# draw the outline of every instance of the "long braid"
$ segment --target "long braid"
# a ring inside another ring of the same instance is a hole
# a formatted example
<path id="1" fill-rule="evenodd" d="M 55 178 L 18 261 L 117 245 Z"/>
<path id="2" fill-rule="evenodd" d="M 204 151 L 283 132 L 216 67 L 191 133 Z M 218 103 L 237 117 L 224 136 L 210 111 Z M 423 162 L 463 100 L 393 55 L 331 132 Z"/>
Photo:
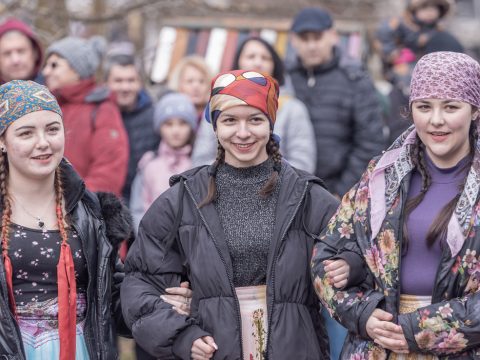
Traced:
<path id="1" fill-rule="evenodd" d="M 225 161 L 225 151 L 223 147 L 218 142 L 216 161 L 209 167 L 209 180 L 207 196 L 205 198 L 199 205 L 199 208 L 209 204 L 216 199 L 217 193 L 215 180 L 219 165 Z"/>
<path id="2" fill-rule="evenodd" d="M 431 182 L 431 178 L 426 166 L 423 145 L 417 135 L 417 140 L 414 145 L 412 157 L 414 164 L 417 170 L 420 174 L 422 178 L 422 185 L 420 193 L 415 197 L 407 201 L 404 212 L 403 231 L 403 241 L 402 246 L 404 255 L 408 249 L 408 244 L 409 242 L 407 225 L 408 219 L 412 211 L 422 202 L 429 187 Z"/>
<path id="3" fill-rule="evenodd" d="M 2 253 L 4 254 L 8 253 L 9 245 L 9 238 L 10 220 L 12 211 L 7 189 L 8 169 L 6 154 L 2 153 L 0 156 L 0 191 L 2 198 L 3 205 L 2 222 L 1 239 L 2 237 Z"/>
<path id="4" fill-rule="evenodd" d="M 56 212 L 57 222 L 60 233 L 62 239 L 62 243 L 67 243 L 68 237 L 65 227 L 65 219 L 63 213 L 63 183 L 61 178 L 61 174 L 60 167 L 58 167 L 55 173 L 55 178 L 54 182 L 55 190 L 56 208 L 55 206 Z"/>
<path id="5" fill-rule="evenodd" d="M 269 141 L 267 145 L 267 154 L 272 158 L 273 162 L 273 171 L 268 180 L 265 184 L 260 191 L 260 195 L 262 198 L 266 198 L 272 194 L 275 189 L 277 182 L 279 178 L 279 174 L 281 170 L 281 165 L 282 155 L 281 155 L 278 142 L 271 135 Z"/>

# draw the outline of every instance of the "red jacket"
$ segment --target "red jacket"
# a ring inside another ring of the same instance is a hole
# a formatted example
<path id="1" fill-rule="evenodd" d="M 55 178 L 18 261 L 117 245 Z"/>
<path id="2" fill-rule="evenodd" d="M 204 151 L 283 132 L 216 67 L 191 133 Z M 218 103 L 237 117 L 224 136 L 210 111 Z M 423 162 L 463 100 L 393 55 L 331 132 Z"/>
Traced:
<path id="1" fill-rule="evenodd" d="M 75 85 L 67 86 L 54 93 L 62 110 L 66 135 L 65 156 L 71 163 L 84 180 L 88 189 L 92 191 L 102 191 L 111 192 L 120 197 L 125 180 L 127 171 L 129 151 L 128 138 L 122 122 L 120 113 L 106 88 L 97 87 L 93 78 L 81 80 Z"/>

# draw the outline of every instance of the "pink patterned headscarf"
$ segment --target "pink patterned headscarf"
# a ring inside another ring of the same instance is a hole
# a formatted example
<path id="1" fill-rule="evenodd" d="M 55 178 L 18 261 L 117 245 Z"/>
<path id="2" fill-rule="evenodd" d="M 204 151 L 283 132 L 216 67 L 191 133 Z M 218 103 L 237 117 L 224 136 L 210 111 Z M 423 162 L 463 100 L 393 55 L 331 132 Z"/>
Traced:
<path id="1" fill-rule="evenodd" d="M 415 100 L 432 98 L 437 99 L 450 99 L 469 103 L 480 110 L 480 65 L 476 60 L 465 54 L 453 52 L 435 52 L 423 56 L 418 62 L 413 70 L 410 90 L 409 107 Z"/>

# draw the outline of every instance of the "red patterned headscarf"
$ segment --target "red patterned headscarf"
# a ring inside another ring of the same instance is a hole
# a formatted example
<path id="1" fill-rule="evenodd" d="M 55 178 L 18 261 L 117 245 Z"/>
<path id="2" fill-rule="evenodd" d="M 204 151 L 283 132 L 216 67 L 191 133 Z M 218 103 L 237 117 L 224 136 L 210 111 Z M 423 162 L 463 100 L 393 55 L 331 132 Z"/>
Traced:
<path id="1" fill-rule="evenodd" d="M 254 71 L 234 70 L 225 73 L 221 73 L 212 80 L 211 92 L 211 96 L 205 112 L 206 120 L 216 128 L 216 122 L 220 114 L 227 109 L 235 106 L 244 105 L 255 107 L 262 111 L 268 117 L 272 130 L 276 119 L 276 114 L 278 107 L 278 101 L 279 87 L 277 82 L 271 76 Z"/>
<path id="2" fill-rule="evenodd" d="M 423 56 L 418 62 L 413 70 L 410 88 L 411 92 L 409 100 L 409 106 L 416 100 L 432 98 L 437 99 L 446 99 L 455 100 L 468 103 L 480 110 L 480 65 L 476 60 L 465 54 L 453 52 L 435 52 Z"/>

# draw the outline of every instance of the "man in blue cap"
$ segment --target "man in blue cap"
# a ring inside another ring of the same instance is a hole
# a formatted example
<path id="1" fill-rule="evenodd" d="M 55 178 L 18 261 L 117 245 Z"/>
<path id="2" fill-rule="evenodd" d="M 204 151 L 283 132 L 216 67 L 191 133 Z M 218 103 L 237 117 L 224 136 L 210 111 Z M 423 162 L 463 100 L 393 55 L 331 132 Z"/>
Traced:
<path id="1" fill-rule="evenodd" d="M 322 8 L 314 7 L 301 10 L 294 19 L 291 29 L 291 42 L 297 54 L 297 61 L 288 69 L 297 96 L 308 108 L 314 129 L 317 143 L 317 158 L 316 175 L 324 180 L 331 192 L 341 197 L 357 182 L 370 159 L 381 152 L 385 145 L 382 129 L 383 125 L 381 109 L 378 96 L 371 80 L 361 64 L 342 55 L 337 43 L 338 39 L 331 15 Z"/>

